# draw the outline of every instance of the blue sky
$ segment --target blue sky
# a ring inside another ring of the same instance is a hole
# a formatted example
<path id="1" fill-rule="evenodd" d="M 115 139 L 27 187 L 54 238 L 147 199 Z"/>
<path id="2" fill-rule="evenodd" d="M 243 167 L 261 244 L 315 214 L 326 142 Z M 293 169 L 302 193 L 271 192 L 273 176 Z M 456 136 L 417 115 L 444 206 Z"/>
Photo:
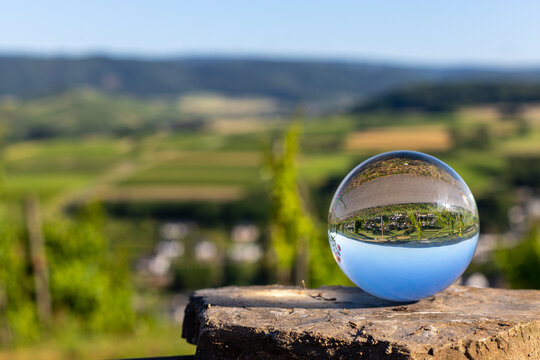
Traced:
<path id="1" fill-rule="evenodd" d="M 50 55 L 58 53 L 80 55 L 91 53 L 108 53 L 118 55 L 140 55 L 154 57 L 185 55 L 247 55 L 281 57 L 336 58 L 429 64 L 485 64 L 509 66 L 540 66 L 540 1 L 459 0 L 447 1 L 425 0 L 375 1 L 241 1 L 237 0 L 147 1 L 22 1 L 3 2 L 0 13 L 0 52 L 30 52 Z"/>

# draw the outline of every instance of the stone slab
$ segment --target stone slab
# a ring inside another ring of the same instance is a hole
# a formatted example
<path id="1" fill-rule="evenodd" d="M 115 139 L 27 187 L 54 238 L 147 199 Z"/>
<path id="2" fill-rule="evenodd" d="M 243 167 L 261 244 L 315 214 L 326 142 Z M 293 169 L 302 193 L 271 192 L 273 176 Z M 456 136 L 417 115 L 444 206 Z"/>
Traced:
<path id="1" fill-rule="evenodd" d="M 191 343 L 197 345 L 196 358 L 207 359 L 403 359 L 540 359 L 540 290 L 519 290 L 487 289 L 453 286 L 431 297 L 412 303 L 396 303 L 378 299 L 354 287 L 322 287 L 317 289 L 277 286 L 253 286 L 249 287 L 229 287 L 199 290 L 193 293 L 186 308 L 182 335 Z"/>

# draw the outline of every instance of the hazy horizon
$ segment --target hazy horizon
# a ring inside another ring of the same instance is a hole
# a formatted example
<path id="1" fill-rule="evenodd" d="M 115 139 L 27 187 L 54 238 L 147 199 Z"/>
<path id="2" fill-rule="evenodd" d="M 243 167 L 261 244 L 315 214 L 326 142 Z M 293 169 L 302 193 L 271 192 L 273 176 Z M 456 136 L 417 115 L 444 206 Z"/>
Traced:
<path id="1" fill-rule="evenodd" d="M 512 71 L 540 70 L 540 62 L 528 64 L 504 64 L 493 62 L 465 62 L 442 62 L 412 61 L 400 59 L 387 59 L 370 57 L 318 56 L 286 54 L 244 53 L 218 53 L 214 52 L 186 53 L 181 52 L 166 54 L 154 54 L 131 52 L 122 52 L 91 50 L 78 52 L 62 51 L 9 50 L 0 49 L 0 57 L 8 58 L 25 57 L 39 59 L 67 59 L 71 60 L 97 58 L 120 60 L 149 61 L 202 60 L 222 60 L 286 62 L 299 62 L 355 64 L 409 68 L 458 69 L 467 69 Z"/>
<path id="2" fill-rule="evenodd" d="M 6 4 L 0 17 L 0 53 L 15 53 L 48 56 L 59 54 L 79 57 L 96 54 L 106 54 L 113 57 L 161 58 L 182 57 L 258 57 L 280 59 L 336 60 L 442 66 L 540 67 L 540 36 L 536 16 L 540 11 L 540 3 L 526 0 L 509 3 L 502 1 L 435 3 L 425 0 L 417 0 L 409 2 L 371 3 L 342 0 L 331 3 L 316 3 L 305 1 L 289 2 L 281 1 L 257 3 L 239 0 L 223 2 L 209 0 L 194 2 L 159 0 L 154 2 L 130 1 L 108 2 L 100 0 L 90 3 L 74 3 L 62 0 L 53 0 L 44 4 L 23 1 Z"/>

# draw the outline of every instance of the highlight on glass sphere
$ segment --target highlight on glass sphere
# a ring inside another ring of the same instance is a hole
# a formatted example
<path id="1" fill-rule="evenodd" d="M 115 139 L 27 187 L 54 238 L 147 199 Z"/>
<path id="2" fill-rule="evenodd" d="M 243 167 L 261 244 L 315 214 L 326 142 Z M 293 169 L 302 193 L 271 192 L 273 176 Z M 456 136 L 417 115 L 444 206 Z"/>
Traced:
<path id="1" fill-rule="evenodd" d="M 443 162 L 427 154 L 410 151 L 397 151 L 380 154 L 365 161 L 351 171 L 340 184 L 333 198 L 329 213 L 329 242 L 336 261 L 350 280 L 365 291 L 378 297 L 394 301 L 414 301 L 434 294 L 448 287 L 460 277 L 470 263 L 478 242 L 479 226 L 478 212 L 474 198 L 467 185 L 456 172 Z"/>

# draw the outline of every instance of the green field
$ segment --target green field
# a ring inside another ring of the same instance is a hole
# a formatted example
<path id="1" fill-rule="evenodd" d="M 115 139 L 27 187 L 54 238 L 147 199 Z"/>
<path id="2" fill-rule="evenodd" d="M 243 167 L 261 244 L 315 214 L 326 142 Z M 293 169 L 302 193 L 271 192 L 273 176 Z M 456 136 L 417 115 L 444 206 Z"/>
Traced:
<path id="1" fill-rule="evenodd" d="M 17 116 L 30 117 L 32 123 L 54 119 L 77 119 L 77 133 L 32 139 L 8 137 L 3 150 L 2 196 L 7 208 L 18 215 L 25 197 L 32 194 L 39 195 L 47 220 L 89 200 L 99 200 L 113 210 L 107 224 L 107 232 L 116 256 L 124 256 L 131 261 L 152 251 L 157 238 L 155 212 L 181 218 L 200 217 L 203 236 L 226 244 L 230 227 L 247 219 L 268 219 L 268 153 L 278 147 L 275 142 L 291 122 L 286 118 L 266 118 L 256 111 L 275 111 L 276 103 L 261 99 L 236 99 L 229 104 L 226 99 L 213 96 L 157 101 L 138 101 L 121 97 L 111 98 L 91 92 L 81 92 L 52 99 L 0 105 L 0 112 L 11 116 L 10 121 L 15 121 Z M 498 231 L 501 216 L 506 217 L 507 207 L 489 202 L 495 190 L 508 196 L 515 186 L 508 169 L 515 156 L 540 156 L 540 112 L 533 112 L 518 119 L 502 119 L 494 108 L 484 107 L 441 113 L 404 112 L 400 113 L 377 112 L 304 118 L 301 122 L 300 150 L 296 162 L 303 194 L 311 194 L 313 198 L 307 201 L 323 229 L 329 201 L 339 182 L 355 165 L 380 152 L 394 150 L 419 150 L 436 155 L 463 176 L 478 201 L 488 204 L 481 209 L 481 219 Z M 59 334 L 28 345 L 0 351 L 0 359 L 71 359 L 161 356 L 193 353 L 194 348 L 181 340 L 179 326 L 170 324 L 151 328 L 137 328 L 133 334 L 79 337 Z M 104 132 L 95 131 L 104 121 L 118 121 L 122 129 L 117 132 L 108 122 Z M 203 126 L 193 126 L 188 115 L 197 117 Z M 136 292 L 145 286 L 135 279 Z M 14 127 L 19 135 L 24 133 L 24 127 Z M 486 209 L 498 215 L 482 216 Z M 189 274 L 194 269 L 187 267 L 182 270 Z M 105 107 L 100 113 L 95 107 Z M 89 118 L 93 124 L 83 124 Z"/>
<path id="2" fill-rule="evenodd" d="M 265 152 L 269 151 L 273 134 L 286 126 L 286 121 L 272 123 L 264 131 L 259 129 L 252 133 L 240 134 L 221 133 L 215 130 L 185 131 L 162 131 L 145 135 L 115 137 L 95 135 L 78 138 L 59 138 L 9 143 L 4 149 L 4 198 L 9 201 L 18 201 L 30 192 L 37 194 L 47 201 L 56 197 L 63 197 L 104 184 L 110 187 L 140 186 L 159 187 L 206 186 L 214 188 L 221 186 L 233 186 L 251 188 L 260 186 L 264 178 Z M 392 114 L 380 113 L 312 118 L 303 120 L 303 133 L 301 138 L 302 154 L 298 161 L 300 174 L 306 183 L 314 185 L 331 176 L 343 175 L 357 163 L 378 152 L 403 148 L 434 153 L 458 171 L 476 194 L 480 195 L 489 188 L 494 177 L 503 170 L 506 155 L 540 154 L 540 122 L 533 118 L 527 120 L 530 124 L 528 133 L 520 135 L 512 131 L 501 132 L 496 129 L 511 122 L 481 116 L 485 111 L 473 110 L 447 114 Z M 433 139 L 457 127 L 466 135 L 480 123 L 487 125 L 491 135 L 490 146 L 483 148 L 456 147 L 451 144 L 436 144 Z M 84 95 L 84 101 L 92 101 L 92 95 Z M 152 103 L 144 113 L 151 112 L 151 107 L 160 106 Z M 424 129 L 414 136 L 415 129 Z M 226 107 L 220 99 L 217 104 Z M 255 103 L 247 107 L 252 111 Z M 66 106 L 74 99 L 68 98 Z M 119 99 L 117 106 L 124 106 Z"/>

